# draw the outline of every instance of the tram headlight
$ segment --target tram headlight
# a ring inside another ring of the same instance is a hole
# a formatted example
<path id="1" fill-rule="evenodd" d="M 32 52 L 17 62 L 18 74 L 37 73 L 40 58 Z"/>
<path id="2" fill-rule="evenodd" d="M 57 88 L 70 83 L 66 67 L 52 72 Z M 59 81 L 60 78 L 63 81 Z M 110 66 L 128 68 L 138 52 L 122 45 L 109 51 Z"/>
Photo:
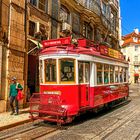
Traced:
<path id="1" fill-rule="evenodd" d="M 65 109 L 66 107 L 66 105 L 61 105 L 61 107 Z"/>
<path id="2" fill-rule="evenodd" d="M 61 109 L 58 111 L 63 112 L 67 110 L 67 106 L 65 105 L 61 105 Z"/>

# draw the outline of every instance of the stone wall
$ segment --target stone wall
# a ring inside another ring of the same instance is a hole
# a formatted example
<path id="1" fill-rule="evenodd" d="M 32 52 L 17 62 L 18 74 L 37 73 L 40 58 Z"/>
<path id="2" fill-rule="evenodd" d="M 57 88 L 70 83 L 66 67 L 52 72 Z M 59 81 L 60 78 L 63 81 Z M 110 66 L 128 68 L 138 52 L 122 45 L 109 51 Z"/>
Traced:
<path id="1" fill-rule="evenodd" d="M 25 1 L 21 0 L 23 1 L 16 0 L 12 0 L 12 3 L 10 4 L 11 8 L 9 18 L 10 23 L 9 38 L 9 44 L 7 52 L 7 65 L 6 72 L 7 70 L 6 79 L 6 98 L 7 100 L 9 95 L 9 87 L 11 83 L 11 77 L 15 76 L 17 78 L 17 82 L 19 82 L 24 88 L 24 72 L 25 68 L 24 65 L 25 59 L 24 61 L 25 53 L 25 18 L 25 14 L 24 5 Z M 9 108 L 8 101 L 8 100 L 7 101 L 7 108 Z"/>

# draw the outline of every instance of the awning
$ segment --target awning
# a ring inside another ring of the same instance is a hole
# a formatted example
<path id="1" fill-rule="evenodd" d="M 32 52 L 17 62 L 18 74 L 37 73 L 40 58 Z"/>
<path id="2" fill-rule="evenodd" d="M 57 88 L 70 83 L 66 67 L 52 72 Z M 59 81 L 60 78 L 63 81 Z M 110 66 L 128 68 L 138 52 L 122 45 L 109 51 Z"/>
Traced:
<path id="1" fill-rule="evenodd" d="M 29 49 L 27 53 L 27 54 L 38 55 L 38 53 L 41 47 L 42 49 L 43 47 L 43 45 L 36 40 L 28 38 L 27 40 L 32 42 L 32 43 L 36 45 L 30 48 Z"/>
<path id="2" fill-rule="evenodd" d="M 140 75 L 138 73 L 134 73 L 134 76 L 138 77 Z"/>

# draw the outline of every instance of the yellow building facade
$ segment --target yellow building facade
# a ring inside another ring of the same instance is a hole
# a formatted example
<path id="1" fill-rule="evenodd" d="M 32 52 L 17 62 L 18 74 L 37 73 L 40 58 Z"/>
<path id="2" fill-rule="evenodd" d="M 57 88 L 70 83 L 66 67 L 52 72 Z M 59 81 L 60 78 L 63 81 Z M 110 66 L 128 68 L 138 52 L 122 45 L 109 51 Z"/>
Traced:
<path id="1" fill-rule="evenodd" d="M 132 83 L 138 83 L 139 80 L 138 80 L 140 77 L 140 34 L 138 29 L 134 29 L 134 31 L 133 32 L 122 37 L 123 42 L 121 50 L 124 55 L 125 55 L 126 59 L 129 63 L 129 82 Z"/>

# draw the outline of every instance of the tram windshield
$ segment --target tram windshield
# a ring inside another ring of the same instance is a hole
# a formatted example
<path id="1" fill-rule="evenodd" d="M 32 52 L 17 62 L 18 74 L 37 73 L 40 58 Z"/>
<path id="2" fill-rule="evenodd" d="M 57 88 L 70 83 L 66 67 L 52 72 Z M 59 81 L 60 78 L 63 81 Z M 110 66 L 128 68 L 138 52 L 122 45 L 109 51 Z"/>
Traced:
<path id="1" fill-rule="evenodd" d="M 71 81 L 74 82 L 75 80 L 74 67 L 75 67 L 74 60 L 72 59 L 60 59 L 60 78 L 61 82 L 67 81 Z"/>

